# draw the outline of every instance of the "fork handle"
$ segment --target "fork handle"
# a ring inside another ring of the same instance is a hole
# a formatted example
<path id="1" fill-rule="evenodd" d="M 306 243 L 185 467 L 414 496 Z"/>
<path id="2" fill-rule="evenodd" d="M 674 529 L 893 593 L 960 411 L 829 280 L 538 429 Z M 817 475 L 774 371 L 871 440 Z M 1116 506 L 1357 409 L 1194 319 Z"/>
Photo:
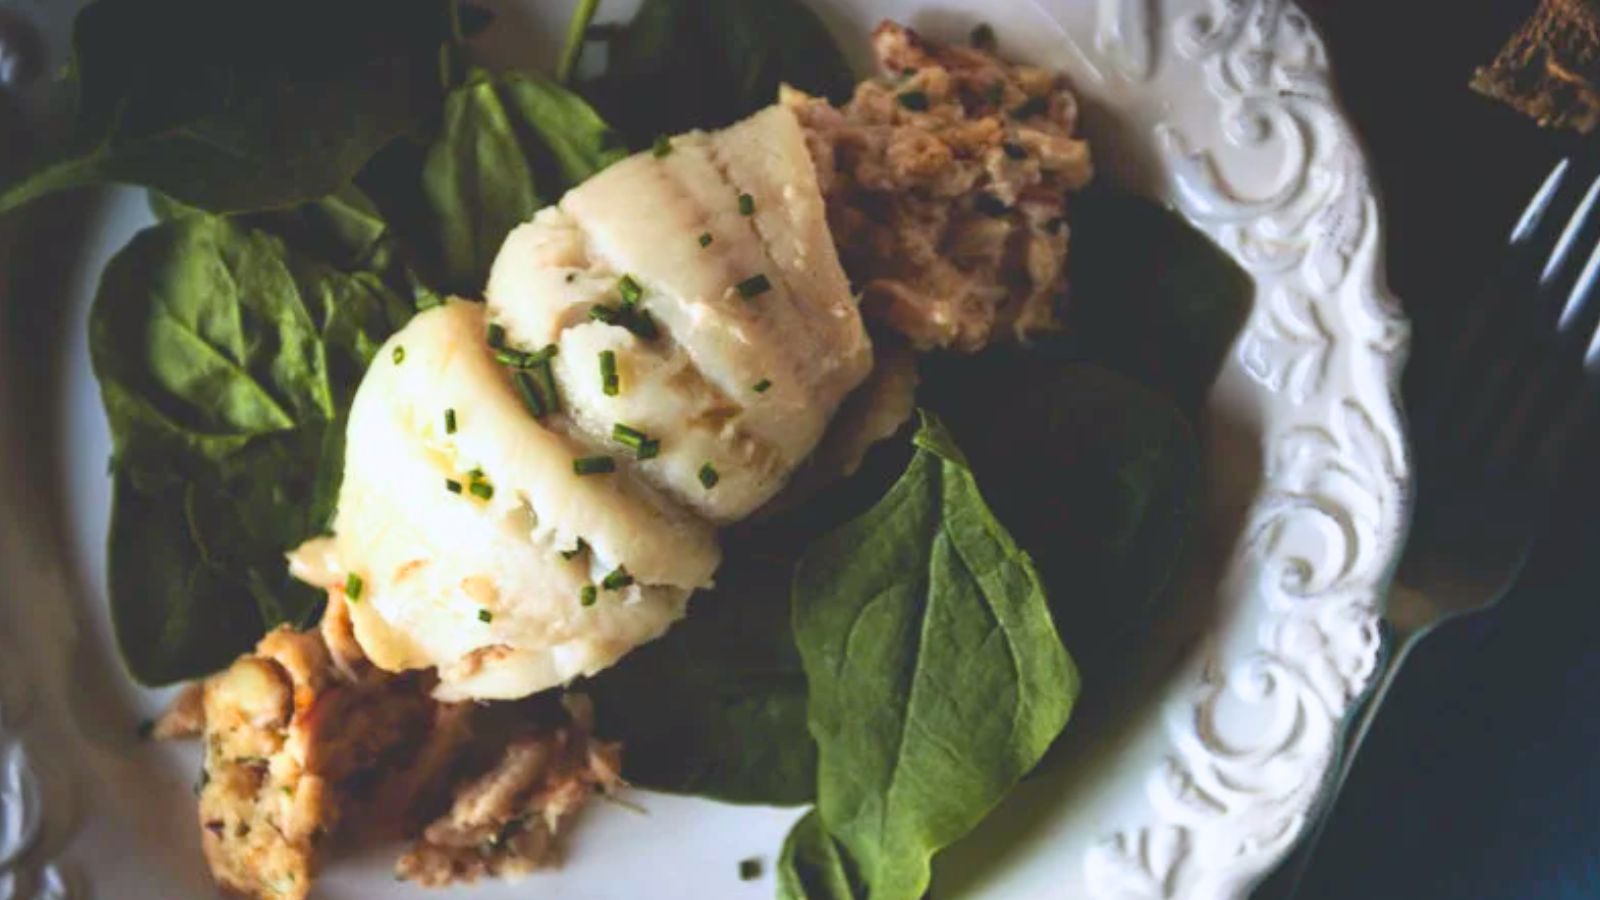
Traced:
<path id="1" fill-rule="evenodd" d="M 1426 618 L 1409 621 L 1404 617 L 1392 617 L 1400 620 L 1384 622 L 1390 632 L 1390 652 L 1386 656 L 1374 685 L 1361 703 L 1360 712 L 1347 731 L 1331 769 L 1331 775 L 1323 789 L 1325 800 L 1314 821 L 1292 856 L 1271 880 L 1285 886 L 1282 891 L 1270 896 L 1291 900 L 1298 895 L 1312 859 L 1330 820 L 1343 786 L 1349 775 L 1361 746 L 1368 735 L 1389 692 L 1411 651 L 1437 621 Z M 1393 603 L 1397 603 L 1403 590 L 1397 583 Z M 1267 895 L 1257 893 L 1257 900 L 1266 900 Z"/>

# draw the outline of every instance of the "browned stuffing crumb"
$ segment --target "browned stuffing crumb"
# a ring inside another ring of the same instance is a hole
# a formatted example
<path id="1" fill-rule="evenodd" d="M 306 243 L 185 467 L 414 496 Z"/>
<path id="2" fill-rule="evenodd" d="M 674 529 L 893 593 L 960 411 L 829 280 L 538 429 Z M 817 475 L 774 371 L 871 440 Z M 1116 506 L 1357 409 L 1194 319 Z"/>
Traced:
<path id="1" fill-rule="evenodd" d="M 487 707 L 431 700 L 432 678 L 417 674 L 393 676 L 373 668 L 364 657 L 338 652 L 341 599 L 334 595 L 320 631 L 303 633 L 280 627 L 222 673 L 184 689 L 151 731 L 164 739 L 202 735 L 205 753 L 198 801 L 202 848 L 217 883 L 233 895 L 269 900 L 304 900 L 324 851 L 336 835 L 386 839 L 415 836 L 414 846 L 397 864 L 397 874 L 433 887 L 480 876 L 519 874 L 559 863 L 559 839 L 594 791 L 620 787 L 620 746 L 592 740 L 593 711 L 585 697 L 567 697 L 561 710 L 549 704 L 500 705 L 501 721 L 480 730 Z"/>
<path id="2" fill-rule="evenodd" d="M 1004 63 L 986 50 L 937 44 L 894 22 L 883 22 L 872 38 L 883 76 L 863 83 L 843 108 L 786 87 L 780 100 L 800 117 L 829 207 L 830 226 L 847 272 L 863 292 L 863 311 L 905 335 L 917 349 L 949 348 L 972 352 L 995 340 L 1016 339 L 1057 326 L 1056 307 L 1065 294 L 1066 193 L 1084 188 L 1093 176 L 1088 144 L 1076 137 L 1077 103 L 1061 75 L 1041 68 Z"/>
<path id="3" fill-rule="evenodd" d="M 152 725 L 149 736 L 157 740 L 170 740 L 200 736 L 204 726 L 204 683 L 196 682 L 185 686 L 173 700 L 166 710 Z"/>
<path id="4" fill-rule="evenodd" d="M 1587 134 L 1600 124 L 1600 3 L 1595 0 L 1543 0 L 1535 13 L 1509 41 L 1489 66 L 1478 69 L 1471 81 L 1474 90 L 1505 102 L 1547 127 L 1570 128 Z"/>
<path id="5" fill-rule="evenodd" d="M 345 804 L 356 798 L 362 778 L 407 755 L 426 735 L 437 704 L 428 697 L 426 680 L 416 676 L 378 677 L 352 682 L 338 669 L 319 635 L 281 628 L 265 636 L 254 651 L 202 684 L 204 761 L 199 803 L 202 849 L 218 884 L 246 897 L 299 900 L 308 894 L 322 847 L 343 816 Z"/>
<path id="6" fill-rule="evenodd" d="M 485 876 L 508 877 L 559 865 L 561 841 L 572 820 L 596 791 L 610 791 L 620 786 L 620 745 L 592 739 L 593 713 L 586 697 L 568 696 L 569 721 L 557 727 L 538 729 L 511 740 L 493 766 L 458 789 L 449 810 L 429 825 L 396 867 L 396 877 L 430 886 L 469 883 Z"/>

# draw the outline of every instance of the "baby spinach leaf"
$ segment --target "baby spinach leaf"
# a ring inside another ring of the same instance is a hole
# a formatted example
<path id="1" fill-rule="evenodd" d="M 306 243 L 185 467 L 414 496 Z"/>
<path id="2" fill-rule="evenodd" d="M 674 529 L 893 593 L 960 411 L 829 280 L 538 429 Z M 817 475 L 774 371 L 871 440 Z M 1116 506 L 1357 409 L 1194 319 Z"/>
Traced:
<path id="1" fill-rule="evenodd" d="M 1109 367 L 1170 395 L 1191 415 L 1198 412 L 1251 307 L 1254 283 L 1232 258 L 1173 212 L 1142 198 L 1107 187 L 1096 186 L 1070 199 L 1072 245 L 1068 261 L 1071 296 L 1062 340 L 1072 356 Z M 1137 262 L 1130 261 L 1130 248 L 1137 248 Z"/>
<path id="2" fill-rule="evenodd" d="M 1038 564 L 1060 633 L 1085 639 L 1070 648 L 1090 685 L 1111 677 L 1153 614 L 1157 600 L 1178 563 L 1201 490 L 1200 447 L 1184 416 L 1169 398 L 1113 372 L 1088 364 L 1064 363 L 1045 353 L 1018 350 L 972 357 L 936 359 L 924 367 L 921 401 L 938 413 L 961 442 L 993 511 Z"/>
<path id="3" fill-rule="evenodd" d="M 355 184 L 348 184 L 320 199 L 284 209 L 242 214 L 232 218 L 239 225 L 279 237 L 295 252 L 326 263 L 342 271 L 384 271 L 395 264 L 396 247 L 386 221 L 371 200 Z M 158 220 L 165 221 L 191 214 L 205 215 L 204 211 L 182 203 L 155 190 L 148 193 L 151 210 Z"/>
<path id="4" fill-rule="evenodd" d="M 76 123 L 71 143 L 35 172 L 0 189 L 0 213 L 52 191 L 104 182 L 125 182 L 153 187 L 183 203 L 218 213 L 287 206 L 338 190 L 378 150 L 436 108 L 442 95 L 438 59 L 453 37 L 451 0 L 287 0 L 263 4 L 211 2 L 207 0 L 96 0 L 83 8 L 75 22 L 70 76 L 76 91 Z"/>
<path id="5" fill-rule="evenodd" d="M 939 421 L 927 416 L 914 441 L 919 450 L 896 485 L 866 514 L 812 544 L 797 567 L 793 591 L 794 627 L 810 690 L 809 722 L 819 748 L 818 808 L 823 825 L 847 853 L 873 900 L 920 897 L 928 884 L 931 855 L 972 829 L 1039 760 L 1067 721 L 1078 691 L 1077 673 L 1051 620 L 1044 589 L 1029 557 L 1019 549 L 985 505 L 967 461 Z"/>
<path id="6" fill-rule="evenodd" d="M 705 796 L 731 802 L 792 806 L 816 799 L 816 747 L 808 729 L 806 680 L 790 625 L 790 592 L 796 564 L 812 541 L 863 513 L 891 486 L 911 457 L 909 442 L 889 441 L 876 447 L 855 476 L 827 487 L 795 508 L 730 527 L 723 535 L 724 560 L 714 588 L 695 594 L 689 617 L 659 639 L 636 650 L 586 685 L 595 698 L 599 734 L 626 743 L 625 776 L 634 784 L 652 789 Z"/>
<path id="7" fill-rule="evenodd" d="M 314 592 L 288 578 L 283 552 L 327 527 L 342 470 L 343 417 L 355 388 L 377 346 L 409 317 L 412 307 L 371 273 L 344 273 L 292 253 L 280 239 L 207 214 L 188 214 L 139 233 L 107 266 L 90 319 L 90 347 L 113 437 L 114 507 L 109 547 L 110 594 L 119 645 L 134 676 L 147 683 L 165 683 L 207 673 L 243 650 L 266 628 L 283 621 L 304 621 L 319 600 Z"/>
<path id="8" fill-rule="evenodd" d="M 732 802 L 793 805 L 812 801 L 816 784 L 816 750 L 806 725 L 806 680 L 790 628 L 787 590 L 799 549 L 783 551 L 749 537 L 728 541 L 715 589 L 698 593 L 691 601 L 691 615 L 662 638 L 637 649 L 586 686 L 596 701 L 597 733 L 626 744 L 624 777 L 640 787 L 711 797 Z"/>
<path id="9" fill-rule="evenodd" d="M 777 871 L 779 900 L 854 900 L 864 894 L 847 867 L 847 861 L 837 841 L 826 831 L 816 810 L 812 808 L 793 826 L 783 845 Z"/>
<path id="10" fill-rule="evenodd" d="M 439 290 L 470 296 L 480 295 L 495 254 L 511 229 L 570 188 L 626 154 L 616 144 L 609 126 L 579 97 L 549 79 L 526 73 L 491 74 L 474 69 L 463 84 L 450 93 L 427 141 L 403 141 L 383 152 L 360 182 L 392 222 L 422 275 Z"/>
<path id="11" fill-rule="evenodd" d="M 607 71 L 586 90 L 606 117 L 626 134 L 631 145 L 642 148 L 656 135 L 726 125 L 774 102 L 781 82 L 840 101 L 850 96 L 855 80 L 835 42 L 815 15 L 800 0 L 646 0 L 636 17 L 609 40 Z"/>

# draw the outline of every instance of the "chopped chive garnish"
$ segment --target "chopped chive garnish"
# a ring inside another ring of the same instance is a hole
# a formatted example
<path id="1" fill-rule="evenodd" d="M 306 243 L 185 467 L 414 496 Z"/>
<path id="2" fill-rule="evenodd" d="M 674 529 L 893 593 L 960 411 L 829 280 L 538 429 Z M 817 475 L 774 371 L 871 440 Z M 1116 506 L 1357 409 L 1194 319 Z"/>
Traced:
<path id="1" fill-rule="evenodd" d="M 531 365 L 529 361 L 529 354 L 520 351 L 509 349 L 497 349 L 494 354 L 496 361 L 506 366 L 514 368 L 529 368 Z"/>
<path id="2" fill-rule="evenodd" d="M 403 345 L 397 345 L 392 352 L 392 359 L 394 364 L 398 365 L 404 362 L 406 354 L 405 349 Z"/>
<path id="3" fill-rule="evenodd" d="M 479 621 L 485 623 L 490 623 L 493 619 L 493 614 L 490 610 L 484 609 L 479 609 L 477 616 Z"/>
<path id="4" fill-rule="evenodd" d="M 1027 152 L 1025 148 L 1013 142 L 1003 142 L 1002 148 L 1006 155 L 1014 160 L 1022 160 L 1027 158 Z"/>
<path id="5" fill-rule="evenodd" d="M 569 284 L 574 283 L 577 278 L 577 273 L 573 272 L 569 272 L 565 277 L 565 282 Z"/>
<path id="6" fill-rule="evenodd" d="M 753 196 L 747 193 L 741 193 L 738 198 L 738 207 L 741 215 L 748 216 L 753 215 L 755 208 L 755 202 Z"/>
<path id="7" fill-rule="evenodd" d="M 993 27 L 987 23 L 981 23 L 974 27 L 969 35 L 971 46 L 985 50 L 994 48 L 997 44 L 997 39 Z"/>
<path id="8" fill-rule="evenodd" d="M 487 330 L 487 343 L 491 348 L 498 349 L 505 347 L 506 337 L 506 332 L 504 327 L 498 323 L 489 323 Z"/>
<path id="9" fill-rule="evenodd" d="M 929 107 L 929 99 L 924 91 L 905 91 L 896 96 L 901 107 L 914 111 L 926 111 Z"/>
<path id="10" fill-rule="evenodd" d="M 531 374 L 525 371 L 516 372 L 514 380 L 515 386 L 525 406 L 535 418 L 541 418 L 546 415 L 548 409 L 539 395 L 539 391 Z"/>
<path id="11" fill-rule="evenodd" d="M 764 378 L 754 384 L 752 388 L 755 393 L 763 393 L 770 389 L 772 385 L 771 379 Z"/>
<path id="12" fill-rule="evenodd" d="M 551 412 L 561 412 L 562 405 L 549 361 L 545 358 L 531 373 L 535 385 L 547 410 Z"/>
<path id="13" fill-rule="evenodd" d="M 760 877 L 762 873 L 762 864 L 759 858 L 752 857 L 741 861 L 738 868 L 739 876 L 741 880 L 746 881 L 754 880 Z"/>
<path id="14" fill-rule="evenodd" d="M 588 314 L 590 319 L 612 325 L 618 324 L 621 318 L 618 309 L 602 304 L 596 304 L 590 308 Z"/>
<path id="15" fill-rule="evenodd" d="M 635 580 L 625 567 L 620 565 L 602 579 L 601 587 L 607 590 L 616 590 L 633 584 Z"/>
<path id="16" fill-rule="evenodd" d="M 469 471 L 468 475 L 471 480 L 480 480 L 484 478 L 485 473 L 481 466 L 476 466 Z"/>
<path id="17" fill-rule="evenodd" d="M 620 385 L 616 362 L 615 351 L 605 350 L 599 352 L 599 367 L 603 393 L 608 396 L 617 396 L 620 392 Z"/>
<path id="18" fill-rule="evenodd" d="M 745 299 L 750 299 L 768 292 L 772 286 L 768 278 L 763 274 L 758 274 L 737 283 L 736 288 L 741 297 Z"/>
<path id="19" fill-rule="evenodd" d="M 659 135 L 654 140 L 652 146 L 652 155 L 657 158 L 661 158 L 670 154 L 673 149 L 670 138 L 664 135 Z"/>
<path id="20" fill-rule="evenodd" d="M 454 434 L 457 430 L 457 420 L 456 411 L 452 408 L 445 410 L 444 419 L 445 430 L 447 434 Z"/>
<path id="21" fill-rule="evenodd" d="M 587 607 L 593 606 L 597 599 L 598 593 L 596 586 L 591 584 L 583 587 L 580 592 L 580 602 L 582 606 Z"/>
<path id="22" fill-rule="evenodd" d="M 713 488 L 720 480 L 720 476 L 716 469 L 709 461 L 702 465 L 698 472 L 698 478 L 703 487 L 707 489 Z"/>
<path id="23" fill-rule="evenodd" d="M 603 455 L 575 458 L 573 464 L 574 472 L 581 476 L 610 473 L 615 471 L 615 461 L 612 457 Z"/>
<path id="24" fill-rule="evenodd" d="M 1004 98 L 1005 92 L 1005 87 L 1003 82 L 999 81 L 995 81 L 987 88 L 986 97 L 990 105 L 997 106 L 1001 104 Z"/>
<path id="25" fill-rule="evenodd" d="M 659 441 L 651 438 L 643 432 L 622 423 L 616 423 L 613 428 L 612 437 L 619 443 L 635 451 L 636 457 L 641 460 L 653 458 L 659 454 L 660 448 Z"/>
<path id="26" fill-rule="evenodd" d="M 1009 208 L 1002 200 L 986 193 L 979 193 L 974 198 L 974 208 L 985 215 L 997 217 L 1002 216 L 1009 212 Z"/>
<path id="27" fill-rule="evenodd" d="M 469 486 L 469 491 L 475 496 L 484 500 L 488 500 L 492 498 L 494 494 L 494 489 L 492 485 L 484 481 L 474 481 Z"/>
<path id="28" fill-rule="evenodd" d="M 642 298 L 643 292 L 642 286 L 630 275 L 623 275 L 618 282 L 618 290 L 625 305 L 634 305 Z"/>
<path id="29" fill-rule="evenodd" d="M 698 241 L 700 248 L 708 247 L 713 241 L 713 237 L 708 231 L 699 235 Z"/>
<path id="30" fill-rule="evenodd" d="M 345 585 L 345 596 L 351 603 L 360 602 L 364 587 L 364 582 L 359 574 L 352 572 L 347 575 Z"/>
<path id="31" fill-rule="evenodd" d="M 624 324 L 627 329 L 641 339 L 646 341 L 653 340 L 659 335 L 659 330 L 652 316 L 647 310 L 640 309 L 630 316 Z"/>
<path id="32" fill-rule="evenodd" d="M 575 558 L 586 550 L 588 546 L 583 538 L 579 536 L 574 547 L 568 550 L 559 551 L 562 558 L 569 561 Z"/>
<path id="33" fill-rule="evenodd" d="M 461 494 L 464 488 L 462 482 L 452 479 L 446 479 L 445 484 L 447 491 L 454 494 Z"/>
<path id="34" fill-rule="evenodd" d="M 1026 119 L 1046 112 L 1048 108 L 1048 103 L 1044 97 L 1031 97 L 1011 110 L 1011 116 L 1018 119 Z"/>

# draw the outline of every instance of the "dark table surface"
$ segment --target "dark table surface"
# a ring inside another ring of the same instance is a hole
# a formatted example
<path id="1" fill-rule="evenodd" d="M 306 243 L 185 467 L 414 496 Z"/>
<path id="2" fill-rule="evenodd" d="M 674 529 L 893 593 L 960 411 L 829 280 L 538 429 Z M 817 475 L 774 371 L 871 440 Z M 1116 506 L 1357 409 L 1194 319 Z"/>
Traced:
<path id="1" fill-rule="evenodd" d="M 1540 544 L 1524 578 L 1495 612 L 1447 626 L 1417 649 L 1352 772 L 1301 895 L 1302 900 L 1480 900 L 1600 897 L 1600 470 L 1569 473 L 1550 536 Z M 1342 91 L 1373 158 L 1386 204 L 1390 282 L 1413 319 L 1417 346 L 1448 333 L 1494 270 L 1510 223 L 1554 161 L 1566 152 L 1596 150 L 1595 142 L 1543 131 L 1516 114 L 1467 90 L 1466 81 L 1534 7 L 1534 0 L 1303 0 L 1325 33 Z"/>

